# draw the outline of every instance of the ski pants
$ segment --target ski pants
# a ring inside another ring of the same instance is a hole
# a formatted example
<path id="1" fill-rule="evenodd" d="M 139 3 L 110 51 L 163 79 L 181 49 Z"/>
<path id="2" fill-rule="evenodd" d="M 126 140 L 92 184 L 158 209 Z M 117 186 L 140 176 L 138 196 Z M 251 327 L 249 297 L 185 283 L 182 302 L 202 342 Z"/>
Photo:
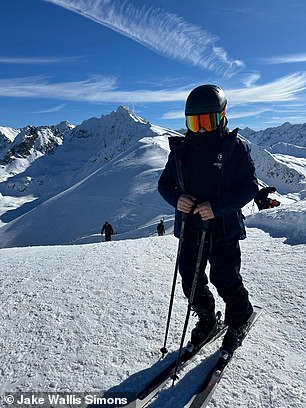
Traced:
<path id="1" fill-rule="evenodd" d="M 225 313 L 225 323 L 230 327 L 235 328 L 246 322 L 252 313 L 253 309 L 248 297 L 248 293 L 243 284 L 240 273 L 241 259 L 241 254 L 238 240 L 229 243 L 223 239 L 215 241 L 211 240 L 207 232 L 208 240 L 205 241 L 203 254 L 201 260 L 198 279 L 192 306 L 200 306 L 214 314 L 215 304 L 214 297 L 208 287 L 208 279 L 205 271 L 208 261 L 210 264 L 210 281 L 216 288 L 218 293 L 222 298 L 226 304 Z M 189 299 L 191 293 L 201 237 L 202 231 L 188 229 L 185 233 L 179 263 L 179 271 L 182 278 L 182 285 L 185 296 Z"/>

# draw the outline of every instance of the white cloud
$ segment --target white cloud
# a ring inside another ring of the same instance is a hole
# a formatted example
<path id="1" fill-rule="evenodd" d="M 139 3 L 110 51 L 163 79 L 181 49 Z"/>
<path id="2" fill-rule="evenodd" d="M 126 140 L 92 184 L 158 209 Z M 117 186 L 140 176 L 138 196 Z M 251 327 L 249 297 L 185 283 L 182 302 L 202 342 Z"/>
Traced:
<path id="1" fill-rule="evenodd" d="M 116 79 L 112 77 L 92 77 L 86 80 L 81 81 L 52 83 L 49 78 L 42 76 L 37 77 L 14 78 L 6 79 L 0 79 L 0 96 L 5 97 L 20 97 L 43 98 L 62 100 L 87 101 L 103 101 L 103 94 L 115 88 Z"/>
<path id="2" fill-rule="evenodd" d="M 161 119 L 171 119 L 169 120 L 176 119 L 180 119 L 185 117 L 184 110 L 180 110 L 182 111 L 171 111 L 167 112 L 162 115 Z"/>
<path id="3" fill-rule="evenodd" d="M 5 97 L 20 97 L 43 98 L 62 100 L 67 100 L 89 102 L 94 102 L 131 103 L 161 102 L 178 101 L 185 100 L 190 90 L 186 90 L 186 88 L 151 90 L 144 89 L 140 90 L 123 91 L 118 89 L 116 78 L 112 77 L 107 77 L 95 76 L 86 80 L 71 82 L 50 82 L 49 78 L 41 76 L 37 77 L 0 79 L 0 96 Z"/>
<path id="4" fill-rule="evenodd" d="M 0 64 L 54 64 L 59 64 L 74 61 L 80 58 L 81 57 L 55 57 L 57 56 L 51 57 L 8 57 L 0 56 Z"/>
<path id="5" fill-rule="evenodd" d="M 306 55 L 305 53 L 303 54 L 295 54 L 291 55 L 277 56 L 265 58 L 260 59 L 260 61 L 266 64 L 272 64 L 270 65 L 279 64 L 295 63 L 306 62 Z"/>
<path id="6" fill-rule="evenodd" d="M 233 113 L 229 112 L 227 116 L 228 116 L 229 119 L 236 119 L 240 118 L 251 117 L 259 115 L 267 112 L 272 111 L 272 109 L 266 109 L 262 108 L 264 109 L 259 109 L 251 111 L 244 111 Z"/>
<path id="7" fill-rule="evenodd" d="M 300 73 L 294 73 L 263 85 L 248 87 L 250 88 L 226 90 L 227 97 L 231 105 L 251 103 L 279 102 L 292 101 L 297 99 L 299 94 L 306 89 L 306 72 L 302 72 Z"/>
<path id="8" fill-rule="evenodd" d="M 94 76 L 82 81 L 64 82 L 51 82 L 50 78 L 40 76 L 35 77 L 0 79 L 0 96 L 5 97 L 20 97 L 43 98 L 58 100 L 91 102 L 95 103 L 108 102 L 122 104 L 177 102 L 185 101 L 193 86 L 177 87 L 179 88 L 141 89 L 121 90 L 115 77 L 110 77 Z M 286 76 L 269 83 L 263 85 L 253 86 L 248 88 L 230 89 L 225 89 L 230 108 L 236 105 L 255 103 L 272 103 L 293 101 L 298 102 L 300 93 L 306 89 L 306 72 L 302 72 Z M 181 113 L 173 112 L 169 112 L 164 114 L 173 117 L 182 117 Z"/>
<path id="9" fill-rule="evenodd" d="M 244 65 L 242 61 L 230 59 L 226 52 L 223 48 L 216 46 L 217 40 L 215 36 L 198 26 L 187 22 L 182 18 L 176 15 L 157 8 L 148 8 L 144 6 L 142 8 L 138 8 L 124 0 L 115 0 L 111 2 L 107 0 L 44 0 L 80 14 L 116 31 L 129 38 L 158 53 L 174 59 L 180 60 L 199 67 L 213 71 L 217 73 L 229 76 L 239 68 Z"/>
<path id="10" fill-rule="evenodd" d="M 47 109 L 34 112 L 32 113 L 39 114 L 50 113 L 57 112 L 61 110 L 67 105 L 64 104 L 60 104 L 62 105 L 58 105 L 54 107 Z"/>
<path id="11" fill-rule="evenodd" d="M 253 72 L 255 73 L 251 73 L 247 74 L 241 78 L 241 82 L 248 88 L 252 86 L 260 79 L 261 75 L 259 73 Z"/>

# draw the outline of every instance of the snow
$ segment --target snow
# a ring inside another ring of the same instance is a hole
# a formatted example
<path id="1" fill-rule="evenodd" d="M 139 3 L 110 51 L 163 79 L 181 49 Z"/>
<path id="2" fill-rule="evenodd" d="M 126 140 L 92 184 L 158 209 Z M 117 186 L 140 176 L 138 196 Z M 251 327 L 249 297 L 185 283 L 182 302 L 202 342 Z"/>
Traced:
<path id="1" fill-rule="evenodd" d="M 117 233 L 116 238 L 132 238 L 146 235 L 147 227 L 156 223 L 161 216 L 173 219 L 173 211 L 157 192 L 156 187 L 159 175 L 167 157 L 167 152 L 160 147 L 160 135 L 153 143 L 151 138 L 144 138 L 133 145 L 123 153 L 68 189 L 54 196 L 25 214 L 3 226 L 0 230 L 1 241 L 0 247 L 38 245 L 51 245 L 77 242 L 81 238 L 88 237 L 86 242 L 95 242 L 96 236 L 105 220 L 111 220 Z"/>
<path id="2" fill-rule="evenodd" d="M 267 185 L 274 186 L 283 194 L 299 191 L 305 189 L 305 169 L 303 159 L 297 159 L 294 157 L 286 156 L 287 160 L 286 161 L 282 155 L 275 155 L 263 148 L 255 144 L 250 142 L 240 135 L 240 136 L 248 145 L 250 149 L 250 153 L 254 162 L 258 179 L 263 180 Z M 299 167 L 297 163 L 299 160 L 301 161 Z"/>
<path id="3" fill-rule="evenodd" d="M 273 154 L 273 156 L 277 161 L 289 166 L 305 176 L 306 178 L 306 158 L 300 158 L 295 156 L 291 156 L 283 154 Z"/>
<path id="4" fill-rule="evenodd" d="M 279 142 L 269 148 L 270 153 L 278 153 L 286 155 L 286 154 L 292 156 L 306 159 L 306 147 L 297 146 L 289 143 L 281 142 Z"/>
<path id="5" fill-rule="evenodd" d="M 268 210 L 264 210 L 252 215 L 248 216 L 246 222 L 248 226 L 258 227 L 269 232 L 272 236 L 281 237 L 285 237 L 288 242 L 293 244 L 300 243 L 306 243 L 306 200 L 303 200 L 287 205 L 283 208 L 277 207 Z"/>
<path id="6" fill-rule="evenodd" d="M 157 194 L 157 182 L 169 154 L 168 137 L 180 134 L 150 123 L 124 106 L 109 115 L 88 119 L 76 127 L 65 121 L 55 126 L 34 128 L 36 137 L 33 144 L 27 143 L 27 136 L 33 137 L 32 127 L 16 130 L 0 128 L 0 160 L 13 148 L 25 147 L 21 157 L 11 154 L 10 161 L 0 165 L 0 255 L 1 259 L 0 292 L 1 313 L 0 338 L 0 393 L 19 391 L 80 391 L 137 390 L 153 376 L 178 348 L 187 305 L 179 284 L 176 293 L 169 341 L 170 355 L 160 362 L 158 349 L 162 346 L 178 241 L 173 237 L 173 209 Z M 261 186 L 274 185 L 278 191 L 270 196 L 281 201 L 280 207 L 259 212 L 252 201 L 244 207 L 248 236 L 241 244 L 243 258 L 242 273 L 253 303 L 263 307 L 263 314 L 226 371 L 209 407 L 236 408 L 301 408 L 306 405 L 305 388 L 305 342 L 304 338 L 305 312 L 306 176 L 304 150 L 295 142 L 303 139 L 305 126 L 285 124 L 278 129 L 271 129 L 254 136 L 251 129 L 247 131 L 251 141 L 245 140 L 249 144 Z M 220 340 L 197 357 L 174 388 L 167 388 L 150 404 L 151 408 L 182 408 L 188 401 L 190 391 L 195 388 L 214 360 Z M 101 242 L 100 229 L 105 220 L 111 221 L 116 232 L 112 242 Z M 163 216 L 166 229 L 166 237 L 156 237 L 156 225 Z M 218 308 L 223 311 L 223 304 L 212 287 L 217 299 Z M 192 316 L 189 331 L 196 320 Z"/>
<path id="7" fill-rule="evenodd" d="M 33 391 L 79 391 L 96 392 L 112 390 L 134 391 L 151 378 L 164 362 L 159 362 L 159 349 L 162 345 L 178 240 L 171 235 L 113 242 L 68 246 L 10 248 L 0 250 L 2 265 L 0 301 L 2 306 L 1 310 L 0 343 L 1 351 L 0 392 Z M 263 306 L 264 313 L 236 355 L 216 391 L 210 407 L 280 407 L 301 408 L 305 406 L 305 344 L 303 335 L 304 319 L 305 245 L 286 245 L 283 238 L 274 238 L 259 229 L 251 228 L 248 232 L 249 238 L 241 243 L 243 260 L 242 273 L 253 303 Z M 189 401 L 189 391 L 196 386 L 211 364 L 208 356 L 217 350 L 219 342 L 208 347 L 185 372 L 175 387 L 164 390 L 150 406 L 156 408 L 180 408 Z M 187 303 L 178 283 L 168 345 L 171 353 L 178 348 Z M 218 299 L 218 307 L 223 310 L 223 303 Z M 189 331 L 196 320 L 192 317 Z"/>
<path id="8" fill-rule="evenodd" d="M 19 129 L 9 128 L 11 127 L 4 127 L 0 126 L 0 136 L 3 136 L 11 142 L 13 142 L 17 135 L 18 135 L 19 131 Z"/>
<path id="9" fill-rule="evenodd" d="M 17 210 L 24 205 L 29 202 L 35 201 L 35 197 L 31 195 L 19 197 L 7 196 L 9 195 L 3 196 L 0 192 L 0 226 L 5 225 L 4 221 L 3 223 L 3 219 L 8 218 L 10 213 L 15 210 Z"/>

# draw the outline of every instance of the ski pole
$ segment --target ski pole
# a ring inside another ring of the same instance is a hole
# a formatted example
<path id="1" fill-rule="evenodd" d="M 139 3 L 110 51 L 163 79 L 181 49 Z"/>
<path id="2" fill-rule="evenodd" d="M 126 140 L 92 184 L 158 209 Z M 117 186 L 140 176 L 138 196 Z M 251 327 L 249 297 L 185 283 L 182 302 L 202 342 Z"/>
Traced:
<path id="1" fill-rule="evenodd" d="M 175 381 L 178 377 L 177 378 L 177 373 L 184 342 L 187 330 L 189 320 L 192 306 L 195 294 L 198 279 L 200 268 L 204 247 L 207 229 L 208 229 L 209 222 L 203 222 L 203 227 L 201 237 L 197 258 L 194 277 L 193 281 L 187 309 L 182 335 L 175 368 L 174 373 L 172 377 L 174 386 Z"/>
<path id="2" fill-rule="evenodd" d="M 176 261 L 173 280 L 171 293 L 169 306 L 167 320 L 165 335 L 163 347 L 160 350 L 162 354 L 162 359 L 164 356 L 168 351 L 166 346 L 168 335 L 171 317 L 173 305 L 175 290 L 177 279 L 179 263 L 180 256 L 183 242 L 184 238 L 184 233 L 186 221 L 186 214 L 182 212 L 182 221 L 179 239 Z"/>

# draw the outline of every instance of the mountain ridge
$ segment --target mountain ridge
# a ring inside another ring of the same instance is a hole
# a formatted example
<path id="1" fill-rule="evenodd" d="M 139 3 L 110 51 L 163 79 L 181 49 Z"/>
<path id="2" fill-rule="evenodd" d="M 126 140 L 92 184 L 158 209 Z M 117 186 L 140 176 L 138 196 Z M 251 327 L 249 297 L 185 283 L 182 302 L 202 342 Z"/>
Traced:
<path id="1" fill-rule="evenodd" d="M 302 124 L 291 124 L 290 122 L 286 122 L 282 124 L 282 125 L 265 129 L 266 130 L 255 131 L 249 128 L 240 129 L 239 132 L 240 134 L 250 141 L 260 146 L 265 148 L 269 148 L 276 144 L 280 142 L 285 142 L 297 146 L 306 147 L 306 123 Z"/>

